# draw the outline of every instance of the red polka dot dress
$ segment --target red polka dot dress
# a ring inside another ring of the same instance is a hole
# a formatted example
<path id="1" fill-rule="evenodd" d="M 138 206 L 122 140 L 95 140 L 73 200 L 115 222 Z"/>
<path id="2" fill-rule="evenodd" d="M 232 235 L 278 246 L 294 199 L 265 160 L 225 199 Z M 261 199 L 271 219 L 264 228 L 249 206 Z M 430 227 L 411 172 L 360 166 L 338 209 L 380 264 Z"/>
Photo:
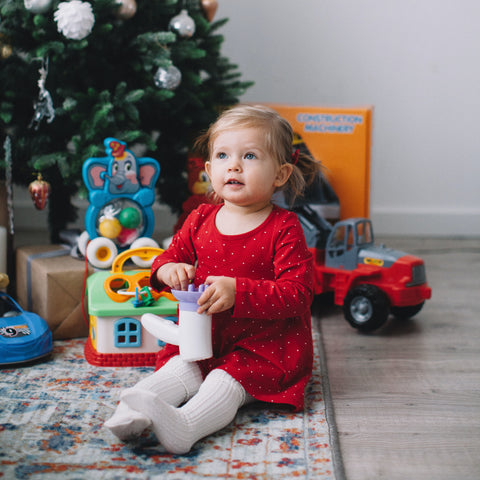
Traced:
<path id="1" fill-rule="evenodd" d="M 236 277 L 236 294 L 234 307 L 230 310 L 213 315 L 212 330 L 214 358 L 198 362 L 204 376 L 214 368 L 221 368 L 242 384 L 246 391 L 259 401 L 290 405 L 297 411 L 303 408 L 305 387 L 311 375 L 313 356 L 310 309 L 313 296 L 313 264 L 312 257 L 306 246 L 302 229 L 295 214 L 275 206 L 267 219 L 252 231 L 238 235 L 223 235 L 215 227 L 215 216 L 222 205 L 203 205 L 191 213 L 181 228 L 174 237 L 171 245 L 163 254 L 156 258 L 152 266 L 152 286 L 157 289 L 164 287 L 153 282 L 158 268 L 168 262 L 198 263 L 195 285 L 203 284 L 208 275 Z M 160 368 L 171 357 L 178 354 L 178 346 L 168 345 L 157 354 L 156 369 Z"/>

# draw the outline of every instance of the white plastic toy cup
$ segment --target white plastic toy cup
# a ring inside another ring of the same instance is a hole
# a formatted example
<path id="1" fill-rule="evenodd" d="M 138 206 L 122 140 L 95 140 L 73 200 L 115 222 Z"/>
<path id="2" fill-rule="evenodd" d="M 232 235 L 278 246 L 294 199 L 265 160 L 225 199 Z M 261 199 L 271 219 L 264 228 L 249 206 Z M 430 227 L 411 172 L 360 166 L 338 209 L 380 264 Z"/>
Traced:
<path id="1" fill-rule="evenodd" d="M 197 291 L 192 283 L 186 291 L 172 290 L 172 293 L 179 302 L 178 325 L 169 320 L 152 314 L 145 314 L 141 317 L 141 321 L 144 328 L 157 338 L 167 343 L 179 346 L 180 356 L 186 361 L 196 361 L 211 358 L 213 354 L 212 346 L 211 325 L 211 315 L 197 313 L 198 305 L 197 303 L 198 299 L 205 289 L 206 285 L 200 285 Z"/>

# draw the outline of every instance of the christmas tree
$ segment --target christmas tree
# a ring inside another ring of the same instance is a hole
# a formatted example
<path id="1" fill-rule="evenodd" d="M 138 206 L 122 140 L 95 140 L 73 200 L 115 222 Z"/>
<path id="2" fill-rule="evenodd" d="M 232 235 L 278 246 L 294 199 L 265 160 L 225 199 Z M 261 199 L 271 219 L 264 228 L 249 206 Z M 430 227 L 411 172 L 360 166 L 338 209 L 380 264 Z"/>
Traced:
<path id="1" fill-rule="evenodd" d="M 188 193 L 184 172 L 194 137 L 214 120 L 223 107 L 236 103 L 250 83 L 241 80 L 238 67 L 221 55 L 222 35 L 217 31 L 227 20 L 214 21 L 215 0 L 100 0 L 59 2 L 55 0 L 0 0 L 0 139 L 2 146 L 6 137 L 11 138 L 13 181 L 27 186 L 38 171 L 51 186 L 48 220 L 52 241 L 57 241 L 59 232 L 77 217 L 71 201 L 74 195 L 85 193 L 81 173 L 83 163 L 87 158 L 104 155 L 103 140 L 108 137 L 120 138 L 131 148 L 140 147 L 141 154 L 157 159 L 161 166 L 157 189 L 161 200 L 178 213 Z"/>

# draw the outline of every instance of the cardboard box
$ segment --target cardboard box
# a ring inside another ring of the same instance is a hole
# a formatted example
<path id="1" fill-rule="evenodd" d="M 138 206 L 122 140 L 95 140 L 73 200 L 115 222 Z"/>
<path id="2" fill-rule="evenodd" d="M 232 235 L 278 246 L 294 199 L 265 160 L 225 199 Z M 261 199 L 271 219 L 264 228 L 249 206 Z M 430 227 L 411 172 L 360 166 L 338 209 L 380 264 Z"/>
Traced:
<path id="1" fill-rule="evenodd" d="M 30 246 L 18 248 L 16 254 L 16 298 L 19 304 L 26 310 L 36 313 L 46 320 L 51 330 L 55 340 L 79 337 L 86 337 L 88 333 L 88 327 L 83 315 L 81 303 L 85 272 L 85 262 L 70 256 L 68 249 L 59 245 L 48 245 L 44 246 Z M 93 273 L 91 267 L 87 274 Z"/>
<path id="2" fill-rule="evenodd" d="M 277 104 L 268 104 L 290 123 L 295 132 L 303 141 L 314 158 L 318 159 L 326 168 L 326 175 L 331 185 L 339 198 L 341 219 L 360 216 L 369 218 L 370 161 L 371 139 L 372 107 L 356 108 L 340 108 L 292 106 Z"/>

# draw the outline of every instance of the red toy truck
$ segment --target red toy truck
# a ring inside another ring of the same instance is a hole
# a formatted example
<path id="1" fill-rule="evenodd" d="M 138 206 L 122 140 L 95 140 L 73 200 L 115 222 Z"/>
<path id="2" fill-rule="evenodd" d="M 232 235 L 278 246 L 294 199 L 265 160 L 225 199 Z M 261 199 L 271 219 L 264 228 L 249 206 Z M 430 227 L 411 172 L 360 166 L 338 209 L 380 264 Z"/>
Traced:
<path id="1" fill-rule="evenodd" d="M 427 284 L 424 262 L 418 257 L 388 248 L 383 245 L 375 246 L 372 224 L 367 218 L 353 218 L 337 222 L 333 227 L 308 206 L 304 205 L 296 211 L 306 233 L 307 243 L 309 238 L 308 231 L 313 232 L 315 237 L 314 246 L 310 245 L 315 261 L 315 294 L 333 292 L 335 305 L 342 305 L 346 320 L 355 328 L 365 333 L 377 329 L 386 322 L 390 313 L 399 318 L 410 318 L 421 310 L 425 301 L 431 297 L 431 289 Z"/>

